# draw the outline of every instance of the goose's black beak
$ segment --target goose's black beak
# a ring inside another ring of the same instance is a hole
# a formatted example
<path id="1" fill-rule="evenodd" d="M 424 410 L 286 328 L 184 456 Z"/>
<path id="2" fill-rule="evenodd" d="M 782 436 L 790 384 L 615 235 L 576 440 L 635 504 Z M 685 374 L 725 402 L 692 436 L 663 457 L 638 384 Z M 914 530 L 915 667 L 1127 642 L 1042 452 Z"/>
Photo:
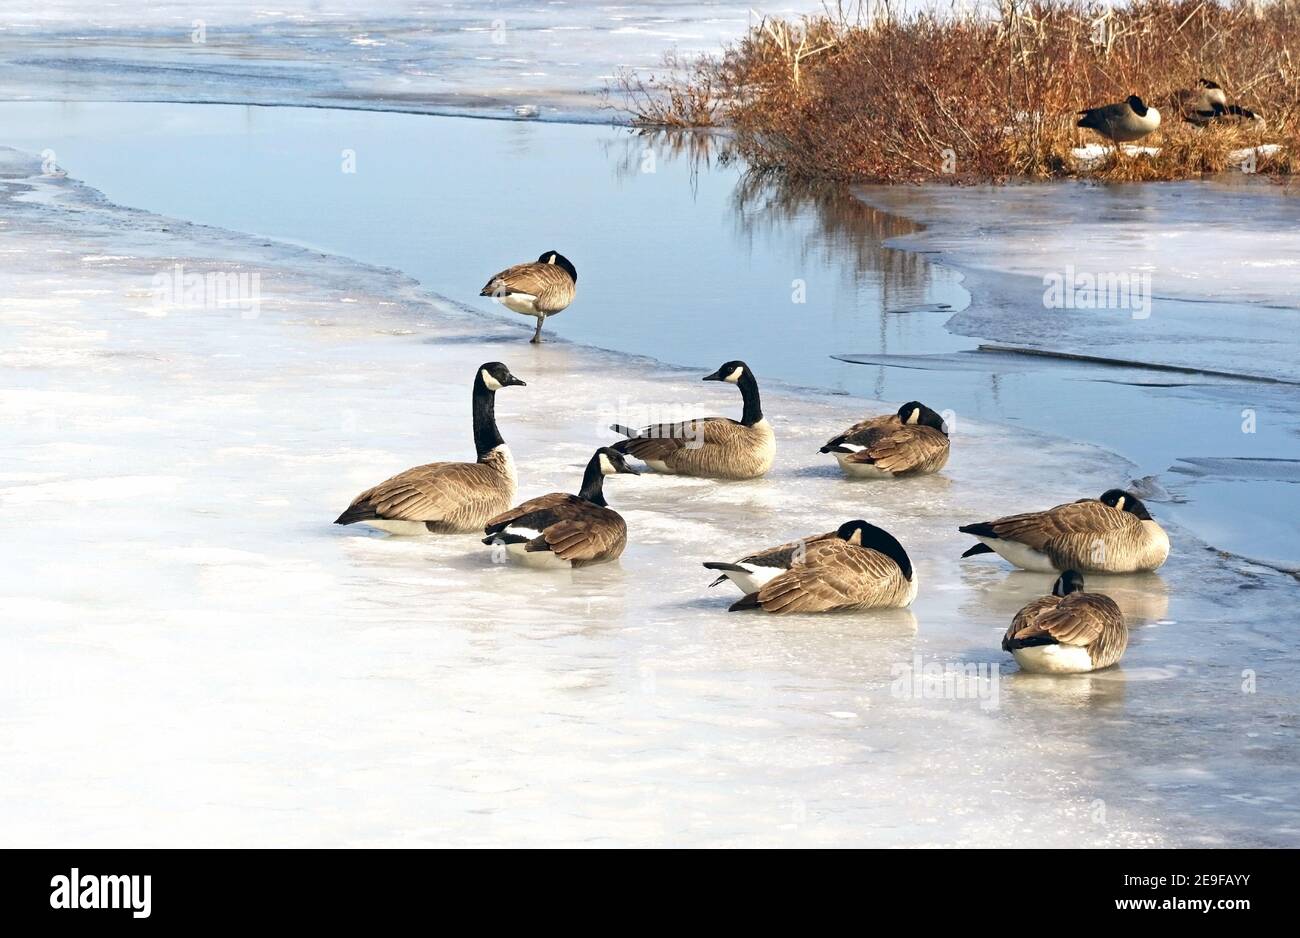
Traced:
<path id="1" fill-rule="evenodd" d="M 642 474 L 641 471 L 626 463 L 617 471 L 621 474 L 630 474 L 638 476 Z"/>
<path id="2" fill-rule="evenodd" d="M 722 374 L 721 369 L 713 373 L 702 378 L 703 381 L 723 381 L 724 377 Z"/>
<path id="3" fill-rule="evenodd" d="M 526 382 L 510 374 L 505 380 L 503 386 L 527 386 Z"/>

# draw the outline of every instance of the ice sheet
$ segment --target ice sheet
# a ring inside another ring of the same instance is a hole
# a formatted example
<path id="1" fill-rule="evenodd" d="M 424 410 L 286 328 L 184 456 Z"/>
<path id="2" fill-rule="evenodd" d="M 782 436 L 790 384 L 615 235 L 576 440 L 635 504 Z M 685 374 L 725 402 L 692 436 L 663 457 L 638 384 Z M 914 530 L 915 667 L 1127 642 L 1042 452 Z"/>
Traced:
<path id="1" fill-rule="evenodd" d="M 608 119 L 603 92 L 619 66 L 659 72 L 665 51 L 687 56 L 718 51 L 724 42 L 739 37 L 758 16 L 748 4 L 731 0 L 671 0 L 618 4 L 594 0 L 542 3 L 460 0 L 387 0 L 382 4 L 352 0 L 293 0 L 267 5 L 245 0 L 176 0 L 153 4 L 51 0 L 6 11 L 0 30 L 0 98 L 7 100 L 120 100 L 221 101 L 268 104 L 329 104 L 335 106 L 513 117 L 517 106 L 535 106 L 542 118 Z M 760 10 L 769 15 L 794 15 L 821 10 L 812 0 L 781 0 Z"/>
<path id="2" fill-rule="evenodd" d="M 1175 527 L 1175 555 L 1160 575 L 1107 581 L 1136 628 L 1122 668 L 1098 676 L 1053 681 L 1017 675 L 996 646 L 1010 615 L 1050 581 L 987 560 L 958 562 L 956 523 L 1097 492 L 1125 480 L 1128 467 L 1095 447 L 965 420 L 955 431 L 953 461 L 942 475 L 895 485 L 845 483 L 815 449 L 832 430 L 884 405 L 763 385 L 781 448 L 768 479 L 731 485 L 649 476 L 611 481 L 610 502 L 628 518 L 631 543 L 620 563 L 567 575 L 498 567 L 472 537 L 395 539 L 328 524 L 358 489 L 421 460 L 469 456 L 468 380 L 479 361 L 504 359 L 530 386 L 501 393 L 498 416 L 521 465 L 521 496 L 574 487 L 583 460 L 636 405 L 737 410 L 729 389 L 700 384 L 698 374 L 561 343 L 529 347 L 525 331 L 425 295 L 396 273 L 114 206 L 71 179 L 40 176 L 33 160 L 6 155 L 0 171 L 0 445 L 0 507 L 4 512 L 0 706 L 0 825 L 6 845 L 649 844 L 1124 845 L 1300 843 L 1296 804 L 1296 635 L 1272 612 L 1295 602 L 1295 580 L 1208 553 Z M 730 615 L 699 561 L 723 558 L 862 515 L 896 532 L 912 553 L 923 587 L 911 613 L 788 618 Z M 157 309 L 152 279 L 175 265 L 259 275 L 263 302 L 255 319 L 233 309 Z M 919 662 L 1000 665 L 997 702 L 905 694 L 897 681 Z"/>

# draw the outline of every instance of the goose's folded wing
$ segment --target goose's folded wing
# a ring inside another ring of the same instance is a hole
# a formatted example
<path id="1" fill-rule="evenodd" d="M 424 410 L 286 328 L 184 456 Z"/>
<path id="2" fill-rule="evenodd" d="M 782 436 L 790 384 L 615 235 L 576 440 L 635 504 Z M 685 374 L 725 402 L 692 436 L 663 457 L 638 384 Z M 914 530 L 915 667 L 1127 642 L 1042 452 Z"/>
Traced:
<path id="1" fill-rule="evenodd" d="M 542 311 L 563 309 L 573 299 L 575 288 L 573 281 L 561 266 L 534 262 L 512 266 L 491 278 L 481 291 L 481 295 L 497 295 L 524 294 L 536 297 L 536 307 Z"/>
<path id="2" fill-rule="evenodd" d="M 478 463 L 460 463 L 449 462 L 429 464 L 408 470 L 364 492 L 354 500 L 347 512 L 365 512 L 370 517 L 392 520 L 424 521 L 437 520 L 478 501 L 488 501 L 496 495 L 496 484 L 501 480 L 487 467 Z"/>
<path id="3" fill-rule="evenodd" d="M 1002 647 L 1003 651 L 1010 651 L 1012 639 L 1028 639 L 1040 634 L 1037 624 L 1043 614 L 1055 608 L 1061 602 L 1061 597 L 1049 595 L 1031 601 L 1017 613 L 1003 638 Z"/>
<path id="4" fill-rule="evenodd" d="M 758 592 L 758 601 L 768 612 L 785 613 L 824 611 L 840 607 L 868 603 L 895 586 L 900 574 L 897 566 L 891 559 L 876 551 L 860 548 L 836 538 L 810 546 L 805 559 L 770 581 Z"/>
<path id="5" fill-rule="evenodd" d="M 751 564 L 767 567 L 779 567 L 788 568 L 796 561 L 802 561 L 811 545 L 835 538 L 837 533 L 832 531 L 794 541 L 751 554 L 736 562 L 740 564 Z"/>
<path id="6" fill-rule="evenodd" d="M 1058 506 L 1048 510 L 1006 517 L 989 523 L 988 527 L 994 536 L 1020 542 L 1040 551 L 1050 543 L 1081 536 L 1094 537 L 1133 526 L 1137 522 L 1134 516 L 1113 508 L 1095 499 L 1085 499 Z"/>
<path id="7" fill-rule="evenodd" d="M 1061 644 L 1083 646 L 1093 644 L 1108 630 L 1122 625 L 1122 614 L 1113 600 L 1103 594 L 1076 592 L 1062 598 L 1054 608 L 1044 612 L 1034 622 L 1028 635 L 1017 635 L 1018 639 L 1036 634 L 1046 634 Z"/>
<path id="8" fill-rule="evenodd" d="M 882 428 L 874 433 L 862 451 L 852 457 L 853 461 L 870 462 L 883 471 L 900 471 L 928 462 L 939 457 L 948 448 L 948 438 L 932 427 L 902 425 L 895 429 Z"/>
<path id="9" fill-rule="evenodd" d="M 726 435 L 727 425 L 741 426 L 725 417 L 708 417 L 673 423 L 668 423 L 652 425 L 636 430 L 632 436 L 614 445 L 614 449 L 642 460 L 654 460 L 663 459 L 683 449 L 697 448 L 705 444 L 718 442 Z"/>
<path id="10" fill-rule="evenodd" d="M 593 560 L 604 556 L 615 547 L 626 535 L 625 523 L 617 513 L 588 503 L 589 510 L 550 525 L 543 530 L 540 540 L 544 542 L 544 546 L 534 541 L 527 546 L 529 551 L 549 548 L 560 559 L 572 561 Z"/>
<path id="11" fill-rule="evenodd" d="M 575 496 L 565 493 L 549 493 L 526 501 L 488 520 L 485 526 L 485 534 L 490 535 L 497 534 L 513 526 L 540 532 L 550 525 L 575 516 L 580 510 L 580 504 L 588 504 Z"/>
<path id="12" fill-rule="evenodd" d="M 877 436 L 880 431 L 893 427 L 903 426 L 896 415 L 887 415 L 879 417 L 868 418 L 853 425 L 841 433 L 827 441 L 826 446 L 832 447 L 848 443 L 855 446 L 866 445 Z"/>

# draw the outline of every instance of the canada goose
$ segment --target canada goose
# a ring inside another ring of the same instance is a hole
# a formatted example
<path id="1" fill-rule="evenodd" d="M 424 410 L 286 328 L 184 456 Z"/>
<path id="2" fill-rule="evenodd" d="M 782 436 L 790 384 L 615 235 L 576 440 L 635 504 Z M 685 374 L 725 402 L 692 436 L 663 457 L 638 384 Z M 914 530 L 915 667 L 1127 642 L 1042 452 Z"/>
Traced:
<path id="1" fill-rule="evenodd" d="M 1023 671 L 1042 673 L 1081 673 L 1107 668 L 1119 661 L 1127 647 L 1128 631 L 1121 609 L 1110 597 L 1100 593 L 1085 593 L 1083 576 L 1075 570 L 1067 570 L 1056 580 L 1051 594 L 1032 601 L 1018 612 L 1003 638 L 1002 649 L 1012 654 Z"/>
<path id="2" fill-rule="evenodd" d="M 472 397 L 473 427 L 477 463 L 441 462 L 411 468 L 360 494 L 334 523 L 344 525 L 360 522 L 393 534 L 411 534 L 465 532 L 480 529 L 487 519 L 508 507 L 515 494 L 516 476 L 513 459 L 498 430 L 494 412 L 494 393 L 502 387 L 526 385 L 498 361 L 481 364 L 474 378 Z"/>
<path id="3" fill-rule="evenodd" d="M 1166 561 L 1170 548 L 1168 536 L 1152 518 L 1141 501 L 1129 492 L 1113 488 L 1102 494 L 1099 499 L 1085 499 L 1057 506 L 1048 510 L 1010 516 L 992 521 L 960 526 L 959 531 L 975 536 L 981 543 L 963 553 L 962 558 L 994 551 L 1022 569 L 1041 572 L 1052 572 L 1070 569 L 1102 573 L 1129 573 L 1155 570 Z"/>
<path id="4" fill-rule="evenodd" d="M 507 308 L 520 314 L 537 317 L 537 324 L 531 343 L 539 343 L 541 330 L 545 318 L 563 311 L 575 299 L 577 270 L 567 258 L 555 251 L 546 251 L 534 262 L 515 265 L 495 274 L 481 290 L 480 296 L 490 296 Z"/>
<path id="5" fill-rule="evenodd" d="M 1084 110 L 1077 112 L 1081 117 L 1076 126 L 1091 129 L 1115 143 L 1132 142 L 1145 137 L 1160 126 L 1161 116 L 1157 108 L 1147 106 L 1138 95 L 1130 95 L 1126 101 Z"/>
<path id="6" fill-rule="evenodd" d="M 760 608 L 769 613 L 821 612 L 836 610 L 907 607 L 917 594 L 917 581 L 909 557 L 899 542 L 887 532 L 862 520 L 854 520 L 841 525 L 832 537 L 820 536 L 806 543 L 803 550 L 792 549 L 783 561 L 775 559 L 773 551 L 762 554 L 769 563 L 786 563 L 788 568 L 772 577 L 729 607 L 729 611 Z"/>
<path id="7" fill-rule="evenodd" d="M 531 565 L 573 567 L 613 560 L 620 556 L 626 544 L 626 526 L 622 517 L 607 506 L 603 493 L 603 476 L 622 473 L 638 475 L 638 471 L 627 464 L 622 454 L 608 447 L 597 449 L 586 467 L 579 495 L 552 493 L 529 500 L 486 521 L 484 544 L 505 547 L 506 555 Z"/>
<path id="8" fill-rule="evenodd" d="M 1182 115 L 1185 121 L 1202 126 L 1211 120 L 1227 106 L 1227 100 L 1224 91 L 1217 83 L 1203 77 L 1198 80 L 1197 87 L 1193 89 L 1177 89 L 1169 96 L 1170 104 L 1173 110 Z"/>
<path id="9" fill-rule="evenodd" d="M 895 414 L 863 420 L 827 442 L 819 452 L 833 454 L 847 476 L 868 478 L 889 478 L 933 473 L 942 468 L 948 460 L 950 445 L 943 418 L 939 414 L 917 401 L 911 401 L 900 408 Z"/>
<path id="10" fill-rule="evenodd" d="M 1211 113 L 1198 115 L 1205 119 L 1193 122 L 1203 126 L 1212 122 L 1222 124 L 1248 125 L 1261 130 L 1266 127 L 1266 123 L 1262 115 L 1248 108 L 1235 104 L 1223 105 L 1215 102 Z"/>
<path id="11" fill-rule="evenodd" d="M 722 381 L 739 385 L 743 400 L 743 413 L 740 422 L 724 417 L 698 418 L 674 424 L 658 424 L 635 430 L 616 424 L 610 429 L 629 438 L 615 444 L 612 448 L 641 460 L 660 473 L 735 480 L 756 478 L 766 473 L 772 464 L 775 452 L 775 439 L 771 426 L 763 416 L 758 385 L 749 366 L 741 360 L 724 363 L 716 372 L 704 377 L 703 381 Z"/>

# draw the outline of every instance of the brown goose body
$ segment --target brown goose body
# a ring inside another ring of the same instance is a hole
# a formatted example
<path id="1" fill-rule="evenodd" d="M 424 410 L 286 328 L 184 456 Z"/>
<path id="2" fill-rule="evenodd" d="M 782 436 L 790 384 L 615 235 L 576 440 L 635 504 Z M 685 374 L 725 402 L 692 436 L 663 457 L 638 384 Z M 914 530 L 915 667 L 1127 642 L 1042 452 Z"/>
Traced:
<path id="1" fill-rule="evenodd" d="M 515 265 L 497 273 L 482 288 L 480 295 L 491 297 L 510 310 L 525 315 L 537 317 L 537 326 L 532 342 L 539 342 L 542 324 L 546 318 L 562 311 L 573 302 L 576 295 L 576 270 L 568 260 L 555 251 L 543 253 L 538 261 Z"/>
<path id="2" fill-rule="evenodd" d="M 484 526 L 484 544 L 505 550 L 505 555 L 534 566 L 558 566 L 575 567 L 616 560 L 626 547 L 627 531 L 623 518 L 607 506 L 603 496 L 602 476 L 618 473 L 636 474 L 623 460 L 621 455 L 609 449 L 596 451 L 585 472 L 580 494 L 550 493 L 527 501 L 489 519 Z"/>
<path id="3" fill-rule="evenodd" d="M 803 543 L 802 550 L 788 545 L 775 549 L 783 554 L 788 567 L 731 606 L 732 611 L 756 608 L 776 614 L 907 607 L 917 594 L 917 578 L 905 551 L 890 534 L 864 522 L 848 522 L 830 536 L 822 536 Z M 717 570 L 720 565 L 705 565 Z"/>
<path id="4" fill-rule="evenodd" d="M 1129 573 L 1155 570 L 1167 560 L 1170 547 L 1168 536 L 1150 516 L 1136 497 L 1121 490 L 1111 490 L 1098 499 L 1085 499 L 1065 504 L 1043 511 L 1013 515 L 987 522 L 961 526 L 958 530 L 976 537 L 982 544 L 962 556 L 994 551 L 1022 569 L 1042 572 L 1057 572 L 1069 569 L 1100 573 Z"/>
<path id="5" fill-rule="evenodd" d="M 1080 111 L 1076 126 L 1091 129 L 1115 143 L 1132 142 L 1143 138 L 1159 128 L 1162 116 L 1157 108 L 1148 106 L 1136 95 L 1130 95 L 1126 101 L 1101 106 Z"/>
<path id="6" fill-rule="evenodd" d="M 516 477 L 512 456 L 500 435 L 495 418 L 495 392 L 505 386 L 524 386 L 524 382 L 513 376 L 502 362 L 482 364 L 475 376 L 472 397 L 474 439 L 478 457 L 476 462 L 437 462 L 411 468 L 360 493 L 334 522 L 341 525 L 360 523 L 394 534 L 456 533 L 480 530 L 486 521 L 509 506 L 515 495 Z"/>
<path id="7" fill-rule="evenodd" d="M 827 442 L 820 451 L 835 456 L 846 476 L 862 478 L 898 478 L 935 473 L 946 465 L 950 451 L 950 443 L 941 416 L 918 402 L 911 402 L 902 406 L 898 413 L 863 420 Z"/>
<path id="8" fill-rule="evenodd" d="M 1121 610 L 1111 598 L 1101 593 L 1082 592 L 1083 578 L 1068 570 L 1056 583 L 1053 594 L 1032 601 L 1018 612 L 1003 638 L 1002 648 L 1013 655 L 1023 670 L 1039 673 L 1083 673 L 1112 666 L 1119 661 L 1127 647 L 1128 629 Z"/>
<path id="9" fill-rule="evenodd" d="M 775 454 L 775 437 L 771 426 L 763 416 L 757 382 L 745 362 L 731 361 L 703 380 L 738 384 L 742 394 L 744 411 L 740 421 L 724 417 L 699 418 L 672 424 L 658 424 L 635 430 L 615 424 L 610 428 L 629 437 L 613 445 L 616 450 L 641 460 L 657 472 L 729 480 L 753 479 L 763 475 L 771 468 Z"/>
<path id="10" fill-rule="evenodd" d="M 335 523 L 341 524 L 362 523 L 395 534 L 460 533 L 480 530 L 488 519 L 508 508 L 515 494 L 516 480 L 513 462 L 508 449 L 501 447 L 475 463 L 439 462 L 409 469 L 361 493 Z"/>
<path id="11" fill-rule="evenodd" d="M 657 472 L 718 479 L 737 480 L 757 478 L 770 470 L 775 454 L 775 437 L 770 425 L 764 419 L 752 427 L 726 417 L 710 417 L 674 424 L 653 425 L 633 432 L 630 438 L 615 445 L 622 451 L 644 462 Z"/>

